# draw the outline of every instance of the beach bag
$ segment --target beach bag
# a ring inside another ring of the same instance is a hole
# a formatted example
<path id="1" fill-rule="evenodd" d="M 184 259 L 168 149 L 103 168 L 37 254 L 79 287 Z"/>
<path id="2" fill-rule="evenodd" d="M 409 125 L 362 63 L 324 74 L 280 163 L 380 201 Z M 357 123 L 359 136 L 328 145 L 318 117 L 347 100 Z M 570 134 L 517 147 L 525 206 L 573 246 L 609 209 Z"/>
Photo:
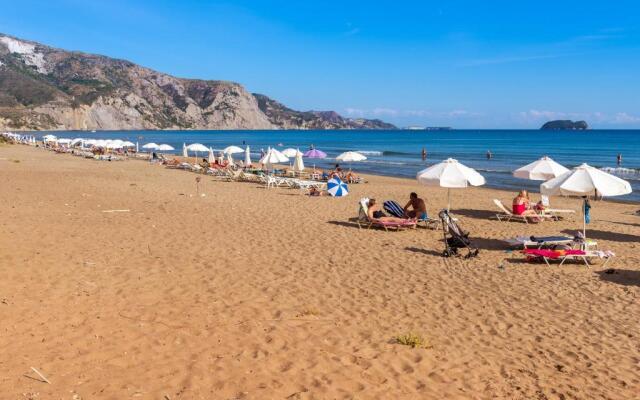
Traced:
<path id="1" fill-rule="evenodd" d="M 397 202 L 392 200 L 388 200 L 383 203 L 383 208 L 391 215 L 398 218 L 403 218 L 404 216 L 404 209 Z"/>

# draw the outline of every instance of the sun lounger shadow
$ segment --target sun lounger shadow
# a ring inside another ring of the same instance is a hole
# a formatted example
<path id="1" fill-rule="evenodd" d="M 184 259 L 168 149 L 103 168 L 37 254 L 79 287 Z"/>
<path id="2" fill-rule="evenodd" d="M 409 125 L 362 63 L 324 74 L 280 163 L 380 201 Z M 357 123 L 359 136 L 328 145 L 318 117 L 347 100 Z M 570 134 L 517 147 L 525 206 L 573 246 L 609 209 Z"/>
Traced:
<path id="1" fill-rule="evenodd" d="M 463 209 L 457 209 L 455 210 L 451 210 L 451 214 L 456 215 L 484 220 L 491 219 L 489 218 L 494 218 L 496 213 L 488 210 Z"/>
<path id="2" fill-rule="evenodd" d="M 357 218 L 350 218 L 348 222 L 346 221 L 327 221 L 327 223 L 340 226 L 354 228 L 359 229 L 359 226 L 357 222 Z"/>
<path id="3" fill-rule="evenodd" d="M 434 250 L 415 247 L 406 247 L 405 250 L 416 253 L 435 256 L 440 257 L 442 256 L 442 252 Z"/>
<path id="4" fill-rule="evenodd" d="M 502 251 L 507 248 L 503 240 L 493 239 L 489 238 L 473 237 L 473 240 L 476 247 L 483 250 L 498 250 Z"/>
<path id="5" fill-rule="evenodd" d="M 640 271 L 636 270 L 616 269 L 607 269 L 603 270 L 594 272 L 598 274 L 601 280 L 614 283 L 625 286 L 640 286 Z"/>
<path id="6" fill-rule="evenodd" d="M 640 242 L 640 236 L 625 233 L 615 232 L 610 232 L 606 231 L 598 230 L 587 229 L 587 239 L 605 240 L 617 242 Z M 576 230 L 566 229 L 561 232 L 570 235 L 576 235 Z"/>

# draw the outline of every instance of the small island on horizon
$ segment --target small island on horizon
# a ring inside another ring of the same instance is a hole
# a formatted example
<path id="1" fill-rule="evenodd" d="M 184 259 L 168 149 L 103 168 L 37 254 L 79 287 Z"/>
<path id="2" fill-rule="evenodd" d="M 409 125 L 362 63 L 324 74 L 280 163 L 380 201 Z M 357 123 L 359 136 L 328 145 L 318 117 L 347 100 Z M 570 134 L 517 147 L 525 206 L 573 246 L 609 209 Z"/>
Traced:
<path id="1" fill-rule="evenodd" d="M 586 121 L 557 120 L 553 120 L 545 123 L 540 129 L 543 130 L 585 130 L 590 129 Z"/>

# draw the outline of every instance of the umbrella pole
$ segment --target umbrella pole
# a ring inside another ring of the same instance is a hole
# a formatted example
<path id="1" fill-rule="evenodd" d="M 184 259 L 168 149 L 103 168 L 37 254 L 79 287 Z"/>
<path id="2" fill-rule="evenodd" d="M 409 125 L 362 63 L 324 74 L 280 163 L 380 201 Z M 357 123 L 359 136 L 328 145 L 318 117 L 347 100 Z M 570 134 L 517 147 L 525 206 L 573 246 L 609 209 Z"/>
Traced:
<path id="1" fill-rule="evenodd" d="M 585 246 L 586 244 L 586 202 L 588 198 L 588 195 L 586 200 L 585 198 L 583 201 L 582 209 L 583 213 L 583 237 L 585 241 Z"/>
<path id="2" fill-rule="evenodd" d="M 450 210 L 450 188 L 448 188 L 447 193 L 447 200 L 448 204 L 447 207 L 447 212 L 451 211 Z"/>

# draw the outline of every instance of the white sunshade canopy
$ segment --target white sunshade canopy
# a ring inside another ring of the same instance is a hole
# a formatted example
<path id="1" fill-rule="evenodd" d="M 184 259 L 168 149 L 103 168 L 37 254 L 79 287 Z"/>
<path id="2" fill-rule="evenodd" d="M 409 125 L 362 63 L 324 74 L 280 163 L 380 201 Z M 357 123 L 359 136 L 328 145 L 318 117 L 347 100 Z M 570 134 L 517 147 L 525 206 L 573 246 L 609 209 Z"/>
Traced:
<path id="1" fill-rule="evenodd" d="M 226 154 L 232 154 L 243 153 L 245 150 L 237 146 L 228 146 L 222 151 Z"/>
<path id="2" fill-rule="evenodd" d="M 539 180 L 544 181 L 555 178 L 569 171 L 570 170 L 546 156 L 541 158 L 514 171 L 512 176 L 519 178 L 533 180 Z"/>
<path id="3" fill-rule="evenodd" d="M 186 145 L 186 149 L 189 151 L 198 152 L 208 152 L 209 150 L 209 148 L 199 143 L 195 143 L 187 146 Z"/>
<path id="4" fill-rule="evenodd" d="M 296 150 L 295 159 L 293 164 L 292 169 L 297 172 L 301 172 L 304 171 L 305 165 L 304 167 L 303 154 L 298 150 Z"/>
<path id="5" fill-rule="evenodd" d="M 476 171 L 460 163 L 454 159 L 450 158 L 437 164 L 431 166 L 417 173 L 416 179 L 421 183 L 430 186 L 438 186 L 446 188 L 465 188 L 470 185 L 475 186 L 480 186 L 485 184 L 485 178 Z"/>
<path id="6" fill-rule="evenodd" d="M 128 141 L 124 141 L 122 144 L 123 147 L 135 147 L 136 145 L 135 143 Z"/>
<path id="7" fill-rule="evenodd" d="M 152 150 L 157 150 L 159 146 L 159 145 L 153 142 L 149 143 L 148 143 L 142 146 L 143 149 Z"/>
<path id="8" fill-rule="evenodd" d="M 61 138 L 63 139 L 58 139 L 57 143 L 58 142 L 60 144 L 68 144 L 72 142 L 72 140 L 67 138 Z"/>
<path id="9" fill-rule="evenodd" d="M 58 138 L 54 135 L 48 134 L 50 135 L 46 135 L 43 137 L 43 141 L 56 141 L 57 139 Z"/>
<path id="10" fill-rule="evenodd" d="M 250 154 L 250 149 L 248 145 L 245 150 L 244 164 L 248 167 L 248 166 L 252 165 Z"/>
<path id="11" fill-rule="evenodd" d="M 296 157 L 296 154 L 299 152 L 298 149 L 290 148 L 288 148 L 284 150 L 281 153 L 287 157 Z"/>
<path id="12" fill-rule="evenodd" d="M 358 152 L 352 151 L 347 151 L 337 156 L 336 159 L 337 161 L 346 162 L 354 162 L 363 161 L 367 159 L 367 157 L 362 154 Z"/>
<path id="13" fill-rule="evenodd" d="M 70 143 L 70 145 L 74 146 L 78 144 L 80 144 L 84 142 L 84 139 L 80 138 L 77 138 L 73 139 Z"/>
<path id="14" fill-rule="evenodd" d="M 281 163 L 285 163 L 289 161 L 289 158 L 287 157 L 279 151 L 275 149 L 269 149 L 269 150 L 265 155 L 260 161 L 260 164 L 265 164 L 265 165 Z"/>
<path id="15" fill-rule="evenodd" d="M 555 178 L 541 184 L 540 189 L 542 194 L 547 195 L 578 196 L 618 196 L 628 194 L 632 192 L 629 182 L 591 166 L 583 164 Z"/>
<path id="16" fill-rule="evenodd" d="M 162 144 L 157 147 L 157 150 L 162 151 L 172 151 L 176 149 L 170 145 L 166 144 Z"/>

